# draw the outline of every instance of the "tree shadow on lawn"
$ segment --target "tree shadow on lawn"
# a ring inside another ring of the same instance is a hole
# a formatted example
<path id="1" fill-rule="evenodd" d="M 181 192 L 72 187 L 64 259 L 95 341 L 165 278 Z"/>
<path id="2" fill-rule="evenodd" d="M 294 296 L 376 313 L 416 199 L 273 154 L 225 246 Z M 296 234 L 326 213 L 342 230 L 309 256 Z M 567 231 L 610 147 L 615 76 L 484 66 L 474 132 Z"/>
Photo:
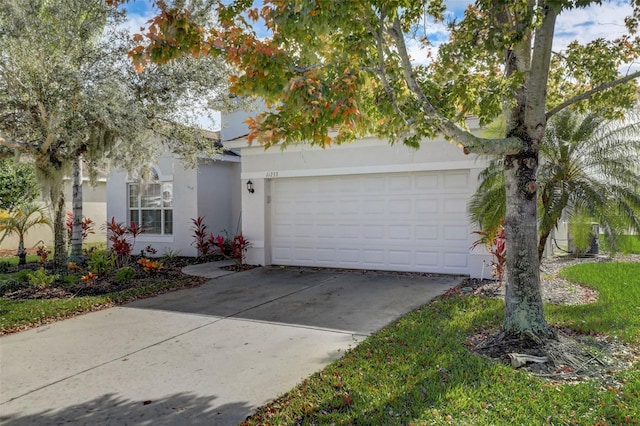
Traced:
<path id="1" fill-rule="evenodd" d="M 24 415 L 12 414 L 0 416 L 0 423 L 7 426 L 32 426 L 56 424 L 92 425 L 103 424 L 168 425 L 221 425 L 236 424 L 244 419 L 253 412 L 253 408 L 242 402 L 232 403 L 216 406 L 214 400 L 218 397 L 212 396 L 203 397 L 188 393 L 178 393 L 159 400 L 136 401 L 123 399 L 115 394 L 106 394 L 89 401 L 54 410 L 49 409 L 35 414 Z"/>
<path id="2" fill-rule="evenodd" d="M 407 424 L 421 415 L 427 407 L 439 407 L 453 388 L 463 388 L 462 393 L 471 394 L 477 385 L 494 382 L 497 374 L 512 374 L 509 369 L 472 353 L 466 345 L 467 336 L 486 325 L 495 324 L 503 311 L 502 304 L 494 300 L 484 299 L 483 308 L 466 310 L 463 302 L 458 310 L 453 303 L 430 303 L 403 317 L 368 338 L 335 362 L 271 404 L 260 408 L 257 414 L 244 423 L 248 425 L 283 422 L 283 424 Z M 289 407 L 289 418 L 272 417 L 284 411 L 281 407 Z M 456 301 L 467 301 L 472 299 L 455 297 Z M 471 310 L 478 314 L 470 315 Z"/>
<path id="3" fill-rule="evenodd" d="M 504 302 L 497 300 L 478 297 L 455 296 L 442 298 L 408 314 L 366 340 L 335 362 L 271 404 L 260 408 L 256 414 L 243 424 L 250 425 L 282 422 L 286 424 L 380 424 L 391 425 L 456 423 L 493 424 L 497 421 L 507 424 L 540 424 L 554 418 L 563 423 L 577 413 L 590 416 L 589 409 L 596 402 L 606 403 L 608 410 L 622 418 L 629 415 L 628 407 L 615 406 L 616 392 L 600 393 L 601 387 L 586 385 L 577 395 L 569 390 L 559 392 L 562 384 L 531 376 L 528 372 L 497 361 L 474 353 L 475 346 L 471 337 L 489 336 L 499 330 L 504 313 Z M 458 416 L 454 419 L 447 417 L 449 413 Z"/>
<path id="4" fill-rule="evenodd" d="M 618 311 L 613 304 L 599 299 L 597 302 L 583 305 L 545 305 L 545 312 L 550 322 L 561 322 L 563 326 L 584 334 L 598 334 L 594 331 L 601 330 L 605 330 L 608 335 L 621 337 L 625 340 L 629 339 L 637 341 L 638 317 L 638 312 Z"/>

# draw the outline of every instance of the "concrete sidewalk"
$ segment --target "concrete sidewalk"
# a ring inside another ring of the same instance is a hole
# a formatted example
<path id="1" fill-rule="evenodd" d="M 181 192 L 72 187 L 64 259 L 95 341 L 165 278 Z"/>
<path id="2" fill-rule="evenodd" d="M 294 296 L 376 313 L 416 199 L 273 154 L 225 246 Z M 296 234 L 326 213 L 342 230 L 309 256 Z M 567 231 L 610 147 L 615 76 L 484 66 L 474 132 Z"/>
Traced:
<path id="1" fill-rule="evenodd" d="M 261 405 L 287 391 L 304 378 L 337 358 L 367 335 L 459 283 L 460 277 L 425 277 L 407 274 L 351 272 L 287 268 L 258 268 L 245 272 L 222 275 L 197 288 L 177 291 L 0 338 L 0 423 L 10 425 L 79 424 L 228 425 L 237 424 Z"/>

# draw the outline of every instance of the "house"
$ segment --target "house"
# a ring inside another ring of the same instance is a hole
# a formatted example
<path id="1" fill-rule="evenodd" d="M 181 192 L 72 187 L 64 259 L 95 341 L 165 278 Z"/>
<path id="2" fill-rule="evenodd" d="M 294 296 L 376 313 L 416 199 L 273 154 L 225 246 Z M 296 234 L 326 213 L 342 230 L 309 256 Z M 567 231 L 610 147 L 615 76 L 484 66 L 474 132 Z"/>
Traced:
<path id="1" fill-rule="evenodd" d="M 232 153 L 222 153 L 213 158 L 202 158 L 195 168 L 182 163 L 179 157 L 166 150 L 152 168 L 152 177 L 144 181 L 139 181 L 131 177 L 126 171 L 117 169 L 111 171 L 107 184 L 107 219 L 127 224 L 134 222 L 144 229 L 144 233 L 140 234 L 135 240 L 134 253 L 138 253 L 149 246 L 156 250 L 157 255 L 170 254 L 177 254 L 185 256 L 197 256 L 197 250 L 194 244 L 192 219 L 203 217 L 209 233 L 234 235 L 240 226 L 240 158 Z M 218 139 L 219 135 L 212 134 L 211 137 Z"/>
<path id="2" fill-rule="evenodd" d="M 284 150 L 249 145 L 245 137 L 224 141 L 224 147 L 241 155 L 242 203 L 242 232 L 252 245 L 247 254 L 248 264 L 281 265 L 460 274 L 476 277 L 490 277 L 488 264 L 492 258 L 482 249 L 470 250 L 471 246 L 476 239 L 467 214 L 467 202 L 477 187 L 477 177 L 486 164 L 484 160 L 463 154 L 461 149 L 443 139 L 427 141 L 417 150 L 373 137 L 369 137 L 350 143 L 322 148 L 302 144 L 289 146 Z M 477 129 L 477 121 L 470 126 Z"/>
<path id="3" fill-rule="evenodd" d="M 427 141 L 417 150 L 373 137 L 323 149 L 303 144 L 289 146 L 284 150 L 247 144 L 245 119 L 250 113 L 240 111 L 224 115 L 221 137 L 225 152 L 214 161 L 201 161 L 197 168 L 189 168 L 167 151 L 154 167 L 153 178 L 147 182 L 134 181 L 123 171 L 112 171 L 107 183 L 107 217 L 126 223 L 134 221 L 147 230 L 136 239 L 135 253 L 150 245 L 160 254 L 168 252 L 195 257 L 192 218 L 203 217 L 209 232 L 216 234 L 226 232 L 230 236 L 241 231 L 251 244 L 247 254 L 248 264 L 307 266 L 454 274 L 489 277 L 490 256 L 481 248 L 470 250 L 475 238 L 467 213 L 467 202 L 477 187 L 477 177 L 487 162 L 464 154 L 461 149 L 443 139 Z"/>

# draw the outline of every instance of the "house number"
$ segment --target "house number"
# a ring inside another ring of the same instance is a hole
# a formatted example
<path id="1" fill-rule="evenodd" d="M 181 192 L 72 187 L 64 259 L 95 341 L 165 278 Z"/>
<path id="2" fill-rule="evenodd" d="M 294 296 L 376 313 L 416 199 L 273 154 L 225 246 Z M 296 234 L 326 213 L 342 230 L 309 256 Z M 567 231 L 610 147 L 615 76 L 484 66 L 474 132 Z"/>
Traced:
<path id="1" fill-rule="evenodd" d="M 276 171 L 269 171 L 265 173 L 265 178 L 274 178 L 278 177 L 278 172 Z"/>

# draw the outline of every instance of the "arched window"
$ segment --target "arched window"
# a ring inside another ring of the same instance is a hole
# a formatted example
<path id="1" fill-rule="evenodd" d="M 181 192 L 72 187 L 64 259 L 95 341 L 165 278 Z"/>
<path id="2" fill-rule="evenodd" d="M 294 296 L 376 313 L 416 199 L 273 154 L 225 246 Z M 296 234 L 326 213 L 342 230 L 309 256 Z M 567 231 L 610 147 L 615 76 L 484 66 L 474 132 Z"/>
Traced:
<path id="1" fill-rule="evenodd" d="M 129 221 L 133 222 L 142 227 L 147 234 L 171 235 L 173 227 L 173 186 L 172 182 L 160 182 L 158 172 L 154 167 L 152 170 L 152 177 L 148 182 L 130 183 L 128 187 L 129 209 Z"/>

